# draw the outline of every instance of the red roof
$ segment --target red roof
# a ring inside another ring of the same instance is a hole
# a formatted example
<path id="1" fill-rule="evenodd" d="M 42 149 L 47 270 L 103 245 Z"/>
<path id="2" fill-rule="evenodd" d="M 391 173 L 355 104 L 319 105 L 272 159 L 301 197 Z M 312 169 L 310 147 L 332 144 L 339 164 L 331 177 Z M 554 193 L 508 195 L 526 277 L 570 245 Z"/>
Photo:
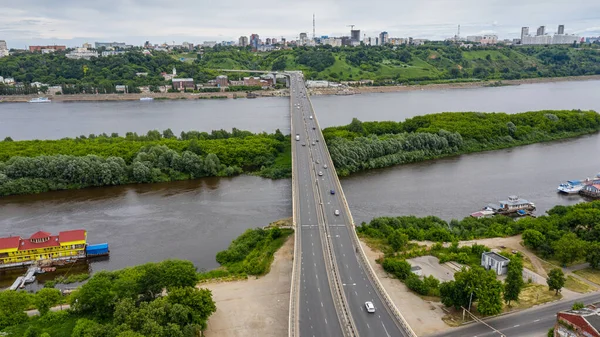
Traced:
<path id="1" fill-rule="evenodd" d="M 58 241 L 58 236 L 50 236 L 50 238 L 48 241 L 36 243 L 30 241 L 30 239 L 25 240 L 21 240 L 19 247 L 19 250 L 30 250 L 35 249 L 52 247 L 56 247 L 60 246 L 59 242 Z"/>
<path id="2" fill-rule="evenodd" d="M 35 233 L 28 239 L 39 239 L 46 238 L 52 235 L 51 234 L 51 233 L 43 231 L 39 231 Z"/>
<path id="3" fill-rule="evenodd" d="M 21 238 L 17 236 L 14 237 L 0 238 L 0 250 L 13 248 L 17 248 L 19 246 L 19 242 Z"/>
<path id="4" fill-rule="evenodd" d="M 59 233 L 58 237 L 60 242 L 67 242 L 85 240 L 86 238 L 86 231 L 82 229 L 77 230 L 63 231 Z"/>

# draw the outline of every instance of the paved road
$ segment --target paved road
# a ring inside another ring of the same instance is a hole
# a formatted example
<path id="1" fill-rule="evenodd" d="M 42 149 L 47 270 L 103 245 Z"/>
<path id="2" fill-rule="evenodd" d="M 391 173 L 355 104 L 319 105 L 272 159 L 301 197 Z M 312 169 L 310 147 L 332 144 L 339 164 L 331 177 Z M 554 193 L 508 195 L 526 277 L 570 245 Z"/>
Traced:
<path id="1" fill-rule="evenodd" d="M 291 94 L 292 110 L 292 137 L 299 133 L 301 141 L 292 141 L 295 148 L 294 167 L 296 178 L 296 191 L 298 204 L 297 223 L 301 237 L 301 262 L 299 304 L 300 336 L 342 336 L 341 327 L 333 300 L 326 268 L 321 237 L 324 233 L 323 222 L 319 223 L 319 218 L 317 212 L 316 173 L 312 168 L 311 150 L 310 146 L 303 146 L 299 144 L 306 141 L 308 132 L 302 111 L 297 106 L 308 108 L 308 100 L 304 98 L 305 90 L 300 83 L 300 79 L 296 74 L 293 78 L 292 88 L 296 91 Z"/>
<path id="2" fill-rule="evenodd" d="M 326 152 L 326 146 L 321 132 L 316 123 L 314 112 L 306 97 L 306 90 L 302 81 L 297 76 L 292 79 L 292 86 L 293 120 L 293 137 L 300 133 L 300 141 L 293 142 L 301 145 L 296 147 L 297 151 L 298 169 L 303 170 L 308 166 L 315 172 L 318 179 L 304 180 L 308 175 L 301 173 L 297 175 L 300 187 L 298 193 L 301 199 L 307 198 L 311 206 L 306 208 L 312 213 L 315 203 L 318 211 L 323 212 L 325 221 L 324 229 L 331 241 L 334 249 L 334 253 L 347 301 L 353 320 L 361 337 L 372 336 L 380 337 L 393 336 L 408 336 L 405 332 L 399 327 L 395 323 L 363 267 L 359 261 L 358 254 L 351 238 L 352 233 L 348 226 L 351 224 L 350 217 L 346 212 L 342 202 L 343 194 L 336 190 L 336 174 Z M 307 265 L 306 257 L 311 252 L 304 250 L 312 248 L 312 243 L 317 247 L 315 230 L 305 231 L 306 227 L 302 227 L 302 246 L 303 266 Z M 307 309 L 300 307 L 301 335 L 305 337 L 306 323 L 302 311 Z M 365 309 L 365 301 L 372 301 L 376 308 L 376 313 L 367 313 Z M 302 283 L 305 279 L 310 279 L 315 277 L 303 268 Z M 309 186 L 316 186 L 316 192 L 315 199 L 311 199 L 311 192 Z M 317 330 L 316 336 L 322 336 L 327 334 Z M 299 132 L 298 125 L 302 125 L 306 128 Z M 304 295 L 310 298 L 310 294 L 306 289 Z M 321 317 L 309 316 L 312 321 Z M 301 304 L 307 304 L 302 302 L 303 298 L 301 294 Z M 300 215 L 304 215 L 304 211 L 300 211 Z M 336 209 L 340 215 L 335 215 Z"/>
<path id="3" fill-rule="evenodd" d="M 562 301 L 542 306 L 531 308 L 517 313 L 499 317 L 491 320 L 486 320 L 486 323 L 498 330 L 508 337 L 523 337 L 546 336 L 548 330 L 553 327 L 556 321 L 556 313 L 560 311 L 571 309 L 574 302 L 583 302 L 586 304 L 595 303 L 600 301 L 600 294 L 595 294 L 584 296 L 568 301 Z M 473 323 L 464 327 L 437 334 L 430 336 L 441 337 L 488 337 L 501 336 L 483 324 Z"/>

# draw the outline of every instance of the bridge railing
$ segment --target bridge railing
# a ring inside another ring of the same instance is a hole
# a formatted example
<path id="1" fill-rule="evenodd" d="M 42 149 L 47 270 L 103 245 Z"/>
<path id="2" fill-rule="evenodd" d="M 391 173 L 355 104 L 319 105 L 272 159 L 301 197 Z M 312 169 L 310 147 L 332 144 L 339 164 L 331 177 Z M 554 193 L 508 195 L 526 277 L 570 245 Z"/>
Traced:
<path id="1" fill-rule="evenodd" d="M 292 193 L 293 213 L 292 219 L 294 228 L 294 234 L 295 238 L 291 280 L 290 297 L 289 310 L 288 333 L 289 337 L 300 337 L 298 316 L 299 306 L 299 300 L 300 274 L 301 268 L 300 264 L 301 260 L 301 224 L 296 223 L 297 215 L 299 214 L 297 208 L 298 206 L 296 198 L 297 188 L 297 183 L 296 170 L 292 169 Z M 291 149 L 292 153 L 292 168 L 295 162 L 295 147 L 293 119 L 293 103 L 290 96 L 290 111 L 291 139 L 292 145 Z"/>
<path id="2" fill-rule="evenodd" d="M 350 225 L 351 237 L 355 246 L 359 249 L 360 262 L 366 267 L 368 277 L 375 286 L 378 292 L 385 303 L 388 310 L 395 319 L 396 323 L 411 337 L 417 337 L 416 333 L 415 333 L 406 321 L 379 280 L 366 255 L 358 238 L 355 227 L 355 223 L 351 213 L 340 182 L 336 172 L 334 179 L 342 200 L 344 208 L 350 220 Z M 308 95 L 306 95 L 313 113 L 313 117 L 320 133 L 322 134 L 312 103 Z M 335 166 L 325 143 L 325 150 L 331 166 L 335 173 Z"/>

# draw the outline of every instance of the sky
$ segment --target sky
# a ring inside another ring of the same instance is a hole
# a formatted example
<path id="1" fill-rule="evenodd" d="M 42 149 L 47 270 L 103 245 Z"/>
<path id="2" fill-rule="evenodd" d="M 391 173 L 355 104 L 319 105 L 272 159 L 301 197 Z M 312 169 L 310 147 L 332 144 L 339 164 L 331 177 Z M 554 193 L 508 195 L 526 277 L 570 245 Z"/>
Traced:
<path id="1" fill-rule="evenodd" d="M 258 33 L 263 40 L 268 37 L 296 39 L 301 31 L 312 35 L 312 15 L 316 16 L 316 36 L 336 36 L 349 35 L 350 24 L 361 30 L 361 36 L 374 37 L 386 30 L 390 37 L 406 37 L 436 39 L 444 39 L 455 35 L 460 24 L 462 36 L 494 33 L 501 39 L 519 37 L 521 26 L 529 26 L 531 31 L 544 24 L 551 35 L 559 24 L 565 24 L 565 33 L 586 36 L 600 36 L 600 0 L 442 0 L 296 0 L 220 0 L 33 0 L 0 0 L 0 40 L 6 40 L 9 48 L 25 48 L 30 45 L 45 44 L 63 44 L 73 48 L 85 42 L 116 41 L 140 46 L 147 40 L 153 43 L 200 43 L 204 41 L 237 41 L 240 36 Z"/>

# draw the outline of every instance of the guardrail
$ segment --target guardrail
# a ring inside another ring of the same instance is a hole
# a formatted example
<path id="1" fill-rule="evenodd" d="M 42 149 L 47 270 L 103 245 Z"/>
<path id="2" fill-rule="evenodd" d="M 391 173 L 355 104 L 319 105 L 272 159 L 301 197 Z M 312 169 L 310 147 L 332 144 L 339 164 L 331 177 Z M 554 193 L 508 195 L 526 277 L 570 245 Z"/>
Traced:
<path id="1" fill-rule="evenodd" d="M 295 241 L 294 246 L 294 250 L 290 294 L 288 333 L 289 337 L 299 337 L 299 320 L 297 319 L 299 308 L 299 274 L 301 269 L 300 265 L 301 259 L 300 255 L 301 253 L 301 227 L 296 222 L 297 213 L 296 189 L 297 191 L 296 183 L 297 185 L 296 170 L 293 169 L 294 166 L 295 148 L 293 117 L 293 106 L 292 97 L 290 97 L 290 121 L 291 129 L 290 140 L 292 143 L 291 149 L 292 155 L 292 194 L 293 214 L 292 221 L 294 228 Z"/>
<path id="2" fill-rule="evenodd" d="M 367 274 L 371 281 L 375 286 L 386 307 L 395 319 L 397 324 L 411 337 L 418 337 L 406 321 L 391 299 L 385 288 L 381 284 L 365 253 L 359 240 L 355 228 L 355 223 L 351 213 L 340 182 L 336 172 L 334 179 L 338 190 L 341 195 L 342 202 L 350 221 L 350 229 L 353 242 L 359 250 L 360 262 L 366 266 Z M 317 119 L 315 111 L 308 95 L 307 96 L 314 118 L 322 137 L 322 132 Z M 335 167 L 326 145 L 325 151 L 331 165 L 331 168 L 335 170 Z"/>

